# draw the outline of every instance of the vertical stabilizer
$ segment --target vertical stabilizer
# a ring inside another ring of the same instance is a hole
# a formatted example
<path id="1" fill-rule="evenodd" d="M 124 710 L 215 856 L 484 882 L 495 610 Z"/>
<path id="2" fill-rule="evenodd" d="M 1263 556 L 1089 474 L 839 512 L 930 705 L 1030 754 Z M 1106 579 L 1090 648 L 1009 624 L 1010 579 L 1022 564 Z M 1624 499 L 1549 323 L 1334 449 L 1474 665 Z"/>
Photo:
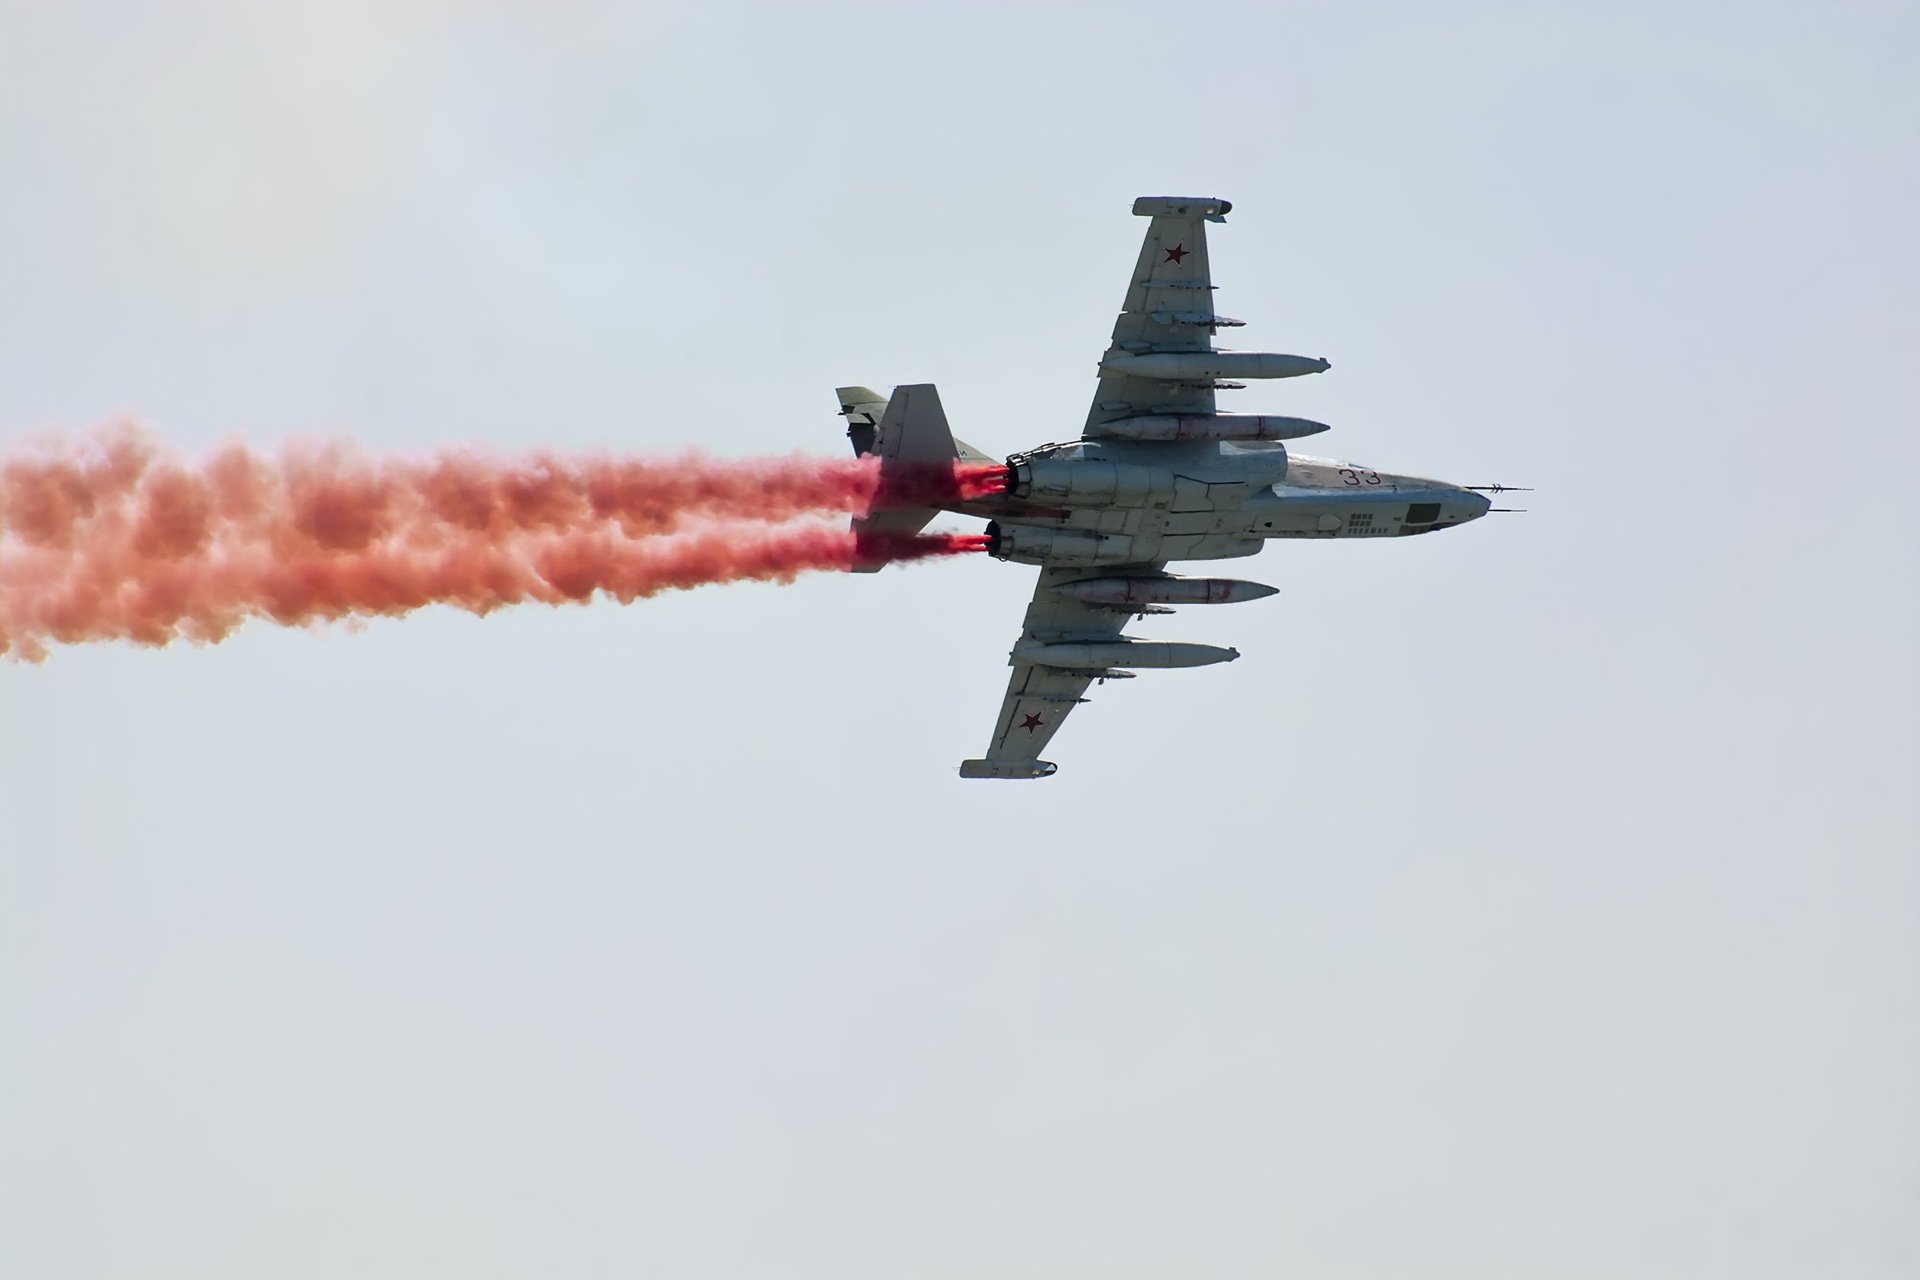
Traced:
<path id="1" fill-rule="evenodd" d="M 932 383 L 896 386 L 879 422 L 874 451 L 887 460 L 907 462 L 951 462 L 959 455 L 936 388 Z"/>
<path id="2" fill-rule="evenodd" d="M 969 447 L 958 445 L 952 435 L 936 388 L 932 383 L 898 386 L 884 403 L 869 389 L 861 387 L 839 388 L 841 413 L 849 419 L 849 435 L 857 455 L 879 455 L 884 464 L 950 464 L 960 458 L 990 460 Z M 880 510 L 851 520 L 854 533 L 869 536 L 853 569 L 857 572 L 875 572 L 889 561 L 883 549 L 888 540 L 918 534 L 939 512 L 934 506 Z"/>

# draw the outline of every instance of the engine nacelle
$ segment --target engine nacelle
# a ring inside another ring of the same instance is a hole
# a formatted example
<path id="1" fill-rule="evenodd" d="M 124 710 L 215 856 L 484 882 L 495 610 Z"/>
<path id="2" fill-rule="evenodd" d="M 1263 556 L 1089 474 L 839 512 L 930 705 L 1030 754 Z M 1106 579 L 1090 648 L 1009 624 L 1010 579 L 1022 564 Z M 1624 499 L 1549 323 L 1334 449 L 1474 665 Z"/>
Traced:
<path id="1" fill-rule="evenodd" d="M 1146 558 L 1133 535 L 1098 533 L 1084 530 L 1054 529 L 1022 524 L 993 521 L 987 525 L 988 553 L 996 558 L 1024 563 L 1080 566 L 1136 563 Z"/>
<path id="2" fill-rule="evenodd" d="M 1007 491 L 1014 498 L 1061 506 L 1165 507 L 1172 503 L 1175 479 L 1169 470 L 1093 459 L 1045 459 L 1031 462 L 1017 462 L 1011 467 Z"/>

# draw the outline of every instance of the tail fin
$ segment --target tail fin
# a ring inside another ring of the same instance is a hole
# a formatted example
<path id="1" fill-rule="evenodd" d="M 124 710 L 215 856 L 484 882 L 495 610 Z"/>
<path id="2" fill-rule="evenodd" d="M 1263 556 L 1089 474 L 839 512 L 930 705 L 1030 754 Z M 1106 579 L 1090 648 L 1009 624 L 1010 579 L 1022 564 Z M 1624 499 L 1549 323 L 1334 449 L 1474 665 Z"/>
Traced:
<path id="1" fill-rule="evenodd" d="M 949 456 L 944 453 L 922 451 L 942 436 L 950 443 L 952 456 L 967 462 L 995 463 L 998 459 L 950 435 L 936 389 L 931 383 L 898 387 L 892 399 L 883 397 L 868 387 L 858 386 L 836 388 L 841 415 L 849 420 L 847 434 L 857 455 L 906 456 L 916 458 Z M 912 410 L 902 400 L 899 421 L 883 442 L 883 424 L 887 411 L 903 392 L 911 393 Z M 931 421 L 922 422 L 922 414 Z"/>
<path id="2" fill-rule="evenodd" d="M 948 462 L 959 456 L 936 387 L 932 384 L 913 384 L 896 387 L 879 421 L 874 451 L 886 459 L 910 462 Z"/>
<path id="3" fill-rule="evenodd" d="M 842 414 L 850 420 L 848 433 L 857 455 L 879 455 L 883 460 L 913 463 L 967 461 L 994 461 L 987 454 L 953 439 L 936 387 L 929 383 L 898 386 L 883 405 L 872 390 L 862 387 L 838 388 Z M 854 517 L 852 525 L 855 534 L 883 534 L 896 537 L 917 533 L 938 514 L 938 507 L 916 507 L 878 511 L 864 517 Z M 875 572 L 888 562 L 883 552 L 858 560 L 855 572 Z"/>

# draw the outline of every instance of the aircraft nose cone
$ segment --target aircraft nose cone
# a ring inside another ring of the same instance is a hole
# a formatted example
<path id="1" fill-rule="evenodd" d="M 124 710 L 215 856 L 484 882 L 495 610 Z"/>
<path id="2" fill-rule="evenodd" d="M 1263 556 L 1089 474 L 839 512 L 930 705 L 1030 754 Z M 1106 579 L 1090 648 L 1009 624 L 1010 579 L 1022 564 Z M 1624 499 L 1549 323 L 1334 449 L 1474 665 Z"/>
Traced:
<path id="1" fill-rule="evenodd" d="M 1470 520 L 1478 518 L 1486 514 L 1491 509 L 1491 500 L 1481 493 L 1466 491 L 1461 496 L 1465 510 L 1465 518 Z"/>

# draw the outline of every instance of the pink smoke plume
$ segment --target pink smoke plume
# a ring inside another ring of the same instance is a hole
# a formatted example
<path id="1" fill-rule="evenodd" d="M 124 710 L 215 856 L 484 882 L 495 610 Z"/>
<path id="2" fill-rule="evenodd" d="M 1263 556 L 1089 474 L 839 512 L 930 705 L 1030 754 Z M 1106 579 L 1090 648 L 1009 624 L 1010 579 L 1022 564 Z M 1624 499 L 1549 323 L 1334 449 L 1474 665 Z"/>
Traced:
<path id="1" fill-rule="evenodd" d="M 294 624 L 353 617 L 396 616 L 435 603 L 483 614 L 507 604 L 583 601 L 598 593 L 626 602 L 665 590 L 741 580 L 788 581 L 805 570 L 846 569 L 877 551 L 907 561 L 984 549 L 979 535 L 922 535 L 876 540 L 805 517 L 960 501 L 1002 491 L 1005 468 L 988 465 L 885 467 L 872 458 L 716 460 L 693 454 L 667 459 L 541 452 L 508 459 L 473 450 L 445 449 L 423 457 L 379 456 L 345 444 L 291 446 L 272 458 L 235 443 L 191 464 L 135 429 L 122 427 L 0 455 L 0 653 L 37 661 L 51 644 L 120 639 L 158 646 L 177 638 L 218 642 L 249 617 Z"/>

